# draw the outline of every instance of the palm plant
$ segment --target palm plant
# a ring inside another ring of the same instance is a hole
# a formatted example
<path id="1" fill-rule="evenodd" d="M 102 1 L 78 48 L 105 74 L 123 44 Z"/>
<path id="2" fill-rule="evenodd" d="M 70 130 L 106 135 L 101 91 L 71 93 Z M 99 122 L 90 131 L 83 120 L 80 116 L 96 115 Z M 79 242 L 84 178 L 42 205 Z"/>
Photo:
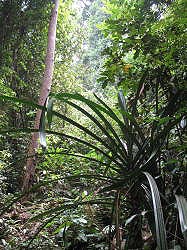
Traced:
<path id="1" fill-rule="evenodd" d="M 151 210 L 148 216 L 149 225 L 156 240 L 157 235 L 157 244 L 160 249 L 167 249 L 166 236 L 159 194 L 157 190 L 157 185 L 153 178 L 158 178 L 157 183 L 159 183 L 160 192 L 164 194 L 163 186 L 163 182 L 161 174 L 161 170 L 158 166 L 157 162 L 161 154 L 162 148 L 171 129 L 181 120 L 181 116 L 177 118 L 173 118 L 171 114 L 167 114 L 168 106 L 162 111 L 159 122 L 154 122 L 147 132 L 140 126 L 134 117 L 128 112 L 125 99 L 121 90 L 118 95 L 119 108 L 120 114 L 116 114 L 112 109 L 97 96 L 95 95 L 97 102 L 88 99 L 79 94 L 71 94 L 67 93 L 57 94 L 52 94 L 51 97 L 69 105 L 89 119 L 96 127 L 99 130 L 96 132 L 71 118 L 52 110 L 52 101 L 49 102 L 46 108 L 48 123 L 51 124 L 52 116 L 56 116 L 77 128 L 81 132 L 90 137 L 85 140 L 70 134 L 66 134 L 59 132 L 49 131 L 45 131 L 45 109 L 43 112 L 40 129 L 40 136 L 43 147 L 46 147 L 45 138 L 45 133 L 52 133 L 67 139 L 75 141 L 93 150 L 103 156 L 101 161 L 96 158 L 87 157 L 91 161 L 97 161 L 100 170 L 99 175 L 95 176 L 91 171 L 91 175 L 84 175 L 85 178 L 95 178 L 103 180 L 106 182 L 100 193 L 107 193 L 115 190 L 116 194 L 122 193 L 126 192 L 126 203 L 130 204 L 130 213 L 127 215 L 134 218 L 131 222 L 128 232 L 129 235 L 126 243 L 127 249 L 136 248 L 142 248 L 143 244 L 141 229 L 141 224 L 142 220 L 141 216 L 134 215 L 140 215 L 143 210 Z M 151 189 L 150 191 L 144 175 L 148 178 Z M 79 154 L 78 157 L 86 157 L 83 154 Z M 118 210 L 117 208 L 115 212 L 117 218 Z M 119 227 L 119 221 L 117 220 L 117 227 Z M 120 242 L 118 242 L 118 248 L 120 248 Z M 155 224 L 154 221 L 154 213 L 155 215 Z M 103 168 L 100 166 L 106 166 Z"/>
<path id="2" fill-rule="evenodd" d="M 121 249 L 120 228 L 120 199 L 126 199 L 121 204 L 127 207 L 128 213 L 122 217 L 127 221 L 128 234 L 126 242 L 126 249 L 142 249 L 143 245 L 142 232 L 142 212 L 146 210 L 146 215 L 150 229 L 159 249 L 167 249 L 167 243 L 162 208 L 168 206 L 167 201 L 164 197 L 164 187 L 159 162 L 162 150 L 168 135 L 175 125 L 179 123 L 184 114 L 174 116 L 177 110 L 170 111 L 168 107 L 170 103 L 160 112 L 160 117 L 149 126 L 148 130 L 139 125 L 135 117 L 128 112 L 125 98 L 121 90 L 118 95 L 119 109 L 119 113 L 115 112 L 104 102 L 99 97 L 95 95 L 96 101 L 90 100 L 79 94 L 62 93 L 60 94 L 52 94 L 48 102 L 45 107 L 38 107 L 42 109 L 42 113 L 40 123 L 40 141 L 43 148 L 46 148 L 46 134 L 51 134 L 59 137 L 63 140 L 73 141 L 88 148 L 87 152 L 91 149 L 95 151 L 95 157 L 84 154 L 80 151 L 81 147 L 76 148 L 78 152 L 71 152 L 65 151 L 64 154 L 69 154 L 76 157 L 85 158 L 91 162 L 95 162 L 95 167 L 91 169 L 90 174 L 84 172 L 70 176 L 65 176 L 66 179 L 84 178 L 102 181 L 103 187 L 99 189 L 100 198 L 91 197 L 89 200 L 74 200 L 63 203 L 34 217 L 35 219 L 51 215 L 37 232 L 38 233 L 52 220 L 60 215 L 64 210 L 75 208 L 80 205 L 89 204 L 107 204 L 112 207 L 112 217 L 115 213 L 116 235 L 116 243 L 117 249 Z M 53 110 L 53 104 L 55 100 L 65 103 L 84 115 L 91 121 L 97 129 L 93 131 L 92 128 L 84 126 L 81 122 Z M 72 125 L 82 133 L 87 136 L 85 139 L 72 133 L 63 133 L 59 130 L 55 131 L 51 129 L 52 117 L 57 117 Z M 161 205 L 159 191 L 162 193 L 163 201 Z M 180 206 L 179 210 L 185 212 L 185 206 Z M 46 120 L 48 121 L 49 129 L 46 131 Z M 115 199 L 110 200 L 112 193 Z M 182 204 L 186 204 L 183 199 Z M 121 207 L 121 212 L 125 209 Z M 149 179 L 147 182 L 145 176 Z M 157 179 L 157 184 L 154 180 Z"/>

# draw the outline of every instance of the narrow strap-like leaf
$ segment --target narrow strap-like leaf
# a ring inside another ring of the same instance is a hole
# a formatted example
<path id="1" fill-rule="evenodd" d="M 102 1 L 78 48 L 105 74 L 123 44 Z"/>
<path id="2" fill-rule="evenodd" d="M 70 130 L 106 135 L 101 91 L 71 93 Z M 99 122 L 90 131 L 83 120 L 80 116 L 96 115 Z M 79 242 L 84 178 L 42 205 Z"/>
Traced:
<path id="1" fill-rule="evenodd" d="M 81 139 L 77 137 L 73 136 L 67 134 L 54 131 L 46 130 L 47 135 L 48 134 L 52 134 L 57 136 L 71 139 L 80 143 L 89 147 L 90 148 L 92 148 L 104 155 L 104 156 L 117 165 L 116 167 L 110 165 L 110 168 L 118 172 L 120 172 L 120 169 L 118 168 L 124 169 L 124 167 L 122 163 L 118 161 L 117 160 L 114 156 L 110 156 L 107 152 L 104 151 L 100 148 L 96 146 L 92 143 L 90 143 L 87 141 Z"/>
<path id="2" fill-rule="evenodd" d="M 40 120 L 39 129 L 39 135 L 40 143 L 43 149 L 46 149 L 47 145 L 46 140 L 45 125 L 45 109 L 42 109 Z"/>
<path id="3" fill-rule="evenodd" d="M 114 156 L 115 157 L 121 161 L 123 162 L 123 160 L 116 150 L 109 145 L 108 143 L 103 140 L 98 136 L 90 130 L 79 123 L 68 117 L 57 112 L 53 111 L 53 114 L 58 117 L 71 124 L 84 132 L 88 135 L 95 139 L 96 141 L 100 143 L 104 146 L 105 146 L 105 148 L 111 151 Z"/>
<path id="4" fill-rule="evenodd" d="M 121 122 L 121 124 L 119 125 L 123 126 L 123 124 L 116 115 L 115 115 L 113 111 L 112 113 L 106 109 L 104 105 L 99 105 L 99 104 L 88 99 L 79 94 L 61 93 L 63 94 L 56 94 L 58 95 L 51 94 L 56 98 L 62 100 L 65 102 L 70 104 L 69 98 L 70 99 L 72 99 L 80 101 L 87 105 L 90 108 L 97 114 L 105 124 L 106 126 L 112 133 L 117 140 L 119 144 L 122 149 L 121 154 L 125 156 L 126 159 L 127 152 L 126 154 L 126 150 L 119 137 L 115 131 L 112 126 L 104 116 L 101 112 L 105 113 L 107 115 L 119 123 Z M 119 150 L 121 150 L 120 148 Z"/>
<path id="5" fill-rule="evenodd" d="M 110 165 L 110 168 L 120 173 L 122 171 L 119 169 L 123 169 L 124 171 L 124 165 L 120 162 L 113 156 L 111 156 L 106 152 L 100 148 L 96 146 L 92 143 L 90 143 L 87 141 L 81 139 L 77 137 L 72 136 L 67 134 L 54 131 L 49 130 L 45 130 L 46 134 L 49 134 L 59 136 L 59 137 L 71 139 L 84 145 L 88 146 L 88 147 L 93 149 L 99 152 L 107 158 L 112 162 L 115 163 L 116 167 Z M 20 132 L 25 133 L 39 132 L 39 130 L 35 129 L 27 128 L 23 128 L 25 129 L 20 129 L 2 130 L 1 129 L 0 134 L 5 135 L 3 134 L 12 133 L 16 133 Z"/>
<path id="6" fill-rule="evenodd" d="M 181 228 L 182 233 L 187 232 L 187 200 L 181 195 L 175 195 L 177 203 L 178 210 L 179 212 L 179 216 L 180 220 Z"/>
<path id="7" fill-rule="evenodd" d="M 118 100 L 120 108 L 121 111 L 124 111 L 127 112 L 126 101 L 122 91 L 120 90 L 118 94 Z M 127 128 L 129 126 L 129 122 L 126 116 L 125 114 L 124 116 L 124 112 L 122 112 L 123 119 L 125 124 L 126 124 Z"/>
<path id="8" fill-rule="evenodd" d="M 104 112 L 110 116 L 113 120 L 115 120 L 120 127 L 123 126 L 123 123 L 111 108 L 100 98 L 94 93 L 95 98 L 104 106 L 102 107 L 104 107 L 106 108 L 102 111 Z"/>
<path id="9" fill-rule="evenodd" d="M 96 124 L 99 129 L 104 133 L 109 140 L 111 144 L 111 149 L 114 150 L 120 151 L 122 155 L 126 156 L 125 153 L 125 151 L 121 150 L 120 146 L 122 145 L 120 139 L 115 131 L 111 125 L 107 120 L 95 107 L 91 107 L 95 112 L 101 119 L 101 121 L 103 121 L 108 129 L 112 132 L 115 138 L 115 139 L 111 136 L 107 130 L 107 129 L 105 129 L 99 120 L 98 120 L 88 112 L 79 106 L 72 102 L 66 100 L 65 102 L 72 106 L 81 112 L 85 115 L 92 121 Z M 120 145 L 119 146 L 115 140 L 116 138 L 119 144 L 120 142 Z"/>
<path id="10" fill-rule="evenodd" d="M 178 208 L 180 224 L 182 233 L 183 233 L 185 245 L 186 248 L 185 249 L 187 248 L 187 201 L 184 196 L 180 195 L 175 195 L 175 196 L 177 203 L 177 208 Z"/>
<path id="11" fill-rule="evenodd" d="M 44 107 L 42 106 L 41 106 L 31 101 L 25 100 L 27 99 L 22 99 L 10 96 L 2 95 L 0 95 L 0 99 L 6 101 L 10 101 L 14 103 L 26 104 L 28 106 L 35 108 L 41 109 Z"/>
<path id="12" fill-rule="evenodd" d="M 143 172 L 146 176 L 149 182 L 150 188 L 151 188 L 151 192 L 153 204 L 154 214 L 155 220 L 156 232 L 157 244 L 158 250 L 168 250 L 167 244 L 166 233 L 162 208 L 160 197 L 157 185 L 153 177 L 147 172 Z"/>
<path id="13" fill-rule="evenodd" d="M 38 214 L 29 219 L 29 222 L 31 222 L 39 219 L 44 217 L 48 215 L 51 215 L 58 212 L 58 211 L 62 211 L 61 212 L 69 209 L 76 208 L 79 206 L 86 204 L 98 204 L 111 205 L 112 203 L 108 201 L 111 201 L 112 200 L 109 198 L 105 198 L 101 199 L 97 199 L 85 201 L 74 202 L 73 198 L 71 202 L 64 203 L 66 202 L 62 201 L 62 204 L 58 204 L 58 206 L 52 208 Z"/>
<path id="14" fill-rule="evenodd" d="M 47 118 L 49 130 L 51 128 L 52 118 L 53 113 L 52 115 L 53 108 L 54 98 L 49 98 L 47 104 L 47 108 L 46 106 L 47 110 Z"/>
<path id="15" fill-rule="evenodd" d="M 131 136 L 134 143 L 135 143 L 139 150 L 141 149 L 141 145 L 134 134 L 130 132 L 129 128 L 123 123 L 125 122 L 122 122 L 110 107 L 102 100 L 95 94 L 94 95 L 99 102 L 106 108 L 103 112 L 106 112 L 112 119 L 116 121 L 122 132 L 125 139 L 128 140 L 129 135 Z M 137 124 L 136 128 L 138 126 Z M 126 113 L 127 115 L 127 112 Z M 142 140 L 143 142 L 143 139 Z"/>
<path id="16" fill-rule="evenodd" d="M 107 162 L 101 161 L 92 157 L 89 157 L 84 155 L 73 153 L 68 152 L 64 151 L 65 152 L 61 151 L 59 152 L 47 152 L 40 154 L 39 152 L 37 155 L 38 157 L 42 155 L 43 157 L 44 153 L 46 155 L 59 155 L 57 154 L 62 155 L 67 155 L 76 157 L 89 160 L 90 161 L 96 162 L 100 164 L 110 166 L 110 164 L 105 163 Z"/>
<path id="17" fill-rule="evenodd" d="M 127 125 L 128 128 L 130 124 L 131 121 L 131 123 L 134 127 L 135 131 L 139 136 L 142 142 L 143 141 L 145 140 L 144 133 L 142 131 L 142 130 L 138 124 L 135 119 L 128 111 L 126 105 L 126 101 L 122 91 L 119 91 L 118 98 L 121 111 L 124 121 Z"/>

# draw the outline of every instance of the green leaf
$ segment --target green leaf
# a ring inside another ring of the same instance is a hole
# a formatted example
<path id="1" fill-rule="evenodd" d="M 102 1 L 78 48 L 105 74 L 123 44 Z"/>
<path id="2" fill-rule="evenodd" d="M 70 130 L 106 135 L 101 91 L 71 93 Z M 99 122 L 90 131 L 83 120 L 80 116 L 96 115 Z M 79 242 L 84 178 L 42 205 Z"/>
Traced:
<path id="1" fill-rule="evenodd" d="M 104 107 L 104 111 L 102 110 L 104 112 L 110 116 L 114 121 L 116 121 L 122 132 L 125 139 L 129 142 L 129 138 L 131 138 L 140 150 L 141 148 L 141 146 L 135 135 L 136 134 L 131 133 L 131 128 L 125 123 L 121 121 L 111 108 L 106 105 L 99 97 L 94 94 L 94 95 L 97 99 L 103 106 L 101 107 Z M 123 109 L 122 113 L 127 116 L 127 118 L 131 120 L 138 133 L 140 134 L 140 139 L 141 137 L 143 142 L 144 138 L 144 137 L 142 132 L 135 120 L 134 118 L 134 121 L 131 115 L 129 114 Z M 123 151 L 124 149 L 126 156 L 127 154 L 126 149 L 123 144 Z M 128 114 L 128 116 L 126 115 Z"/>
<path id="2" fill-rule="evenodd" d="M 122 91 L 120 90 L 118 94 L 118 99 L 120 110 L 123 111 L 127 112 L 126 101 Z M 127 126 L 129 126 L 129 122 L 127 118 L 124 114 L 124 112 L 122 112 L 122 114 L 124 121 Z"/>
<path id="3" fill-rule="evenodd" d="M 14 103 L 26 104 L 28 106 L 35 108 L 42 109 L 43 107 L 33 102 L 29 101 L 25 99 L 22 99 L 10 96 L 2 95 L 0 95 L 0 99 L 6 101 L 10 101 Z"/>
<path id="4" fill-rule="evenodd" d="M 96 146 L 92 143 L 90 143 L 87 141 L 81 139 L 77 137 L 72 136 L 67 134 L 54 131 L 49 130 L 45 130 L 45 132 L 46 134 L 55 135 L 62 138 L 67 138 L 75 141 L 85 145 L 88 147 L 93 149 L 100 153 L 110 160 L 110 161 L 115 163 L 117 167 L 109 165 L 111 166 L 109 167 L 117 172 L 121 172 L 120 171 L 119 167 L 123 168 L 123 164 L 119 163 L 114 156 L 112 156 L 107 152 L 106 152 L 100 148 Z M 5 135 L 3 134 L 18 133 L 27 133 L 38 132 L 38 130 L 36 129 L 26 128 L 22 128 L 24 129 L 19 129 L 3 130 L 1 131 L 0 129 L 0 134 Z"/>
<path id="5" fill-rule="evenodd" d="M 127 110 L 125 97 L 124 96 L 122 91 L 119 91 L 118 98 L 118 100 L 121 111 L 124 121 L 128 128 L 129 130 L 130 122 L 131 122 L 134 127 L 135 132 L 137 132 L 137 133 L 140 137 L 143 142 L 145 139 L 143 132 L 134 118 Z"/>
<path id="6" fill-rule="evenodd" d="M 86 201 L 82 201 L 78 202 L 77 200 L 73 200 L 72 198 L 72 202 L 66 202 L 68 203 L 63 202 L 61 205 L 59 202 L 58 206 L 55 207 L 47 210 L 30 218 L 29 221 L 30 222 L 35 221 L 39 219 L 43 218 L 47 216 L 52 216 L 50 215 L 61 213 L 59 212 L 67 211 L 69 209 L 76 209 L 79 205 L 92 204 L 98 204 L 111 205 L 111 202 L 108 202 L 112 199 L 103 198 L 105 199 L 97 199 Z"/>
<path id="7" fill-rule="evenodd" d="M 98 101 L 102 104 L 105 109 L 105 112 L 104 113 L 106 114 L 116 122 L 117 122 L 117 123 L 121 129 L 122 131 L 123 129 L 124 124 L 122 122 L 113 111 L 113 110 L 108 107 L 95 93 L 94 95 Z M 126 161 L 127 159 L 127 152 L 125 147 L 121 140 L 115 131 L 115 130 L 106 119 L 104 120 L 105 124 L 113 134 L 114 136 L 117 140 L 122 149 L 123 153 L 121 154 L 125 154 Z M 101 119 L 103 118 L 100 115 Z"/>
<path id="8" fill-rule="evenodd" d="M 146 176 L 149 182 L 150 188 L 151 188 L 151 192 L 153 204 L 154 214 L 155 220 L 156 232 L 157 244 L 158 250 L 167 250 L 168 248 L 167 246 L 166 233 L 164 221 L 160 196 L 157 185 L 153 177 L 147 172 L 143 172 Z"/>
<path id="9" fill-rule="evenodd" d="M 97 109 L 103 112 L 108 115 L 112 118 L 118 122 L 121 122 L 121 124 L 123 124 L 122 121 L 119 120 L 119 119 L 113 111 L 112 113 L 103 106 L 98 104 L 98 103 L 92 101 L 77 93 L 75 94 L 66 93 L 63 93 L 59 94 L 52 94 L 50 95 L 60 100 L 63 100 L 64 102 L 64 98 L 72 99 L 80 101 L 87 104 L 90 108 L 95 106 Z"/>
<path id="10" fill-rule="evenodd" d="M 39 129 L 39 133 L 40 143 L 43 149 L 46 149 L 47 145 L 46 140 L 45 125 L 45 109 L 42 109 L 40 120 Z"/>
<path id="11" fill-rule="evenodd" d="M 53 112 L 52 114 L 53 108 L 54 98 L 50 98 L 49 100 L 48 98 L 47 107 L 47 118 L 49 130 L 51 128 L 52 118 Z"/>
<path id="12" fill-rule="evenodd" d="M 116 154 L 116 151 L 113 150 L 111 146 L 107 145 L 109 144 L 107 143 L 100 137 L 91 131 L 91 130 L 77 122 L 70 118 L 57 112 L 53 111 L 53 114 L 58 117 L 71 124 L 87 134 L 88 135 L 95 139 L 98 142 L 104 145 L 105 147 L 106 148 L 112 151 Z"/>
<path id="13" fill-rule="evenodd" d="M 60 235 L 63 235 L 65 230 L 67 230 L 73 223 L 70 221 L 66 221 L 56 229 L 53 233 L 53 234 L 57 234 L 60 233 Z"/>
<path id="14" fill-rule="evenodd" d="M 108 130 L 110 130 L 114 136 L 120 144 L 121 146 L 121 142 L 120 139 L 114 129 L 108 121 L 101 113 L 95 106 L 89 105 L 90 108 L 101 118 L 101 123 L 100 121 L 93 116 L 84 109 L 72 102 L 65 100 L 66 104 L 67 103 L 81 112 L 86 116 L 93 122 L 97 125 L 97 126 L 106 136 L 111 145 L 111 151 L 115 152 L 116 149 L 120 150 L 120 151 L 123 156 L 124 152 L 119 147 L 119 146 L 113 137 L 109 134 Z M 101 124 L 102 121 L 105 125 L 105 127 Z M 121 158 L 122 162 L 124 160 L 119 156 Z"/>

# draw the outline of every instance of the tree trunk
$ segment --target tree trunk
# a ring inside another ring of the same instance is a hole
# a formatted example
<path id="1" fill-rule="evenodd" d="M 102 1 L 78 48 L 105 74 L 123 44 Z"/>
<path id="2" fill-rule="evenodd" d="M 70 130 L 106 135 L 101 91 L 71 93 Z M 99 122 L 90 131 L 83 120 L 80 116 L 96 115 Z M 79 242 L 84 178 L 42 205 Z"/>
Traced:
<path id="1" fill-rule="evenodd" d="M 54 65 L 55 46 L 56 34 L 57 18 L 58 14 L 59 0 L 55 0 L 55 4 L 52 10 L 51 19 L 49 24 L 48 33 L 48 42 L 45 63 L 45 67 L 44 74 L 41 86 L 39 99 L 38 104 L 43 106 L 45 103 L 45 101 L 48 96 L 50 92 L 52 81 Z M 35 131 L 32 135 L 31 141 L 28 150 L 28 156 L 26 164 L 26 167 L 23 179 L 23 184 L 22 189 L 23 191 L 27 191 L 32 187 L 34 179 L 37 156 L 38 143 L 39 133 Z M 39 129 L 39 126 L 41 114 L 41 110 L 38 110 L 36 114 L 34 125 L 34 129 Z"/>

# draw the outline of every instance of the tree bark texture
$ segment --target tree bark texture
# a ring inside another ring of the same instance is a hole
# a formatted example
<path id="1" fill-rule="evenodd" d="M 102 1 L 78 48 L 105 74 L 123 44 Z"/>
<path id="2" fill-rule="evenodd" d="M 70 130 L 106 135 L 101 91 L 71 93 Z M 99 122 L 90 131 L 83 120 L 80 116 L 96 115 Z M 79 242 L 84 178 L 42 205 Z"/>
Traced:
<path id="1" fill-rule="evenodd" d="M 55 48 L 56 32 L 57 20 L 58 14 L 59 0 L 55 0 L 55 3 L 52 12 L 48 30 L 48 42 L 46 55 L 45 62 L 45 67 L 43 79 L 41 85 L 40 94 L 38 102 L 39 105 L 43 106 L 45 103 L 45 101 L 49 94 L 51 89 L 53 73 L 54 65 Z M 34 132 L 32 135 L 31 141 L 29 145 L 28 152 L 28 157 L 27 159 L 25 172 L 23 178 L 23 182 L 22 189 L 23 191 L 27 191 L 32 187 L 34 179 L 36 163 L 37 159 L 37 154 L 39 134 L 38 132 Z M 41 114 L 41 110 L 37 110 L 37 111 L 34 124 L 34 129 L 39 129 L 40 120 Z"/>

